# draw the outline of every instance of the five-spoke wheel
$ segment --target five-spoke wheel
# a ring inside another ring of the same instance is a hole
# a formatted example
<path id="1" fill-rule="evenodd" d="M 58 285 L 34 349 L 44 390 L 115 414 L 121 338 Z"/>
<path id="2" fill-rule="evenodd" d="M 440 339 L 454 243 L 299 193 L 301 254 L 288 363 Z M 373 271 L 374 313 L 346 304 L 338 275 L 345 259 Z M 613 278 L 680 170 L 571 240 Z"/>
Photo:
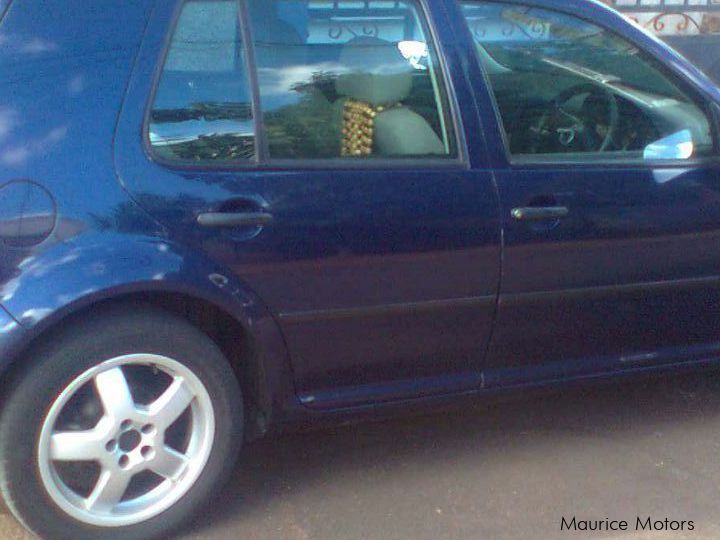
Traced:
<path id="1" fill-rule="evenodd" d="M 13 375 L 13 386 L 0 412 L 0 490 L 13 513 L 41 538 L 83 540 L 135 540 L 165 537 L 186 519 L 227 479 L 242 441 L 244 419 L 242 395 L 236 374 L 215 341 L 180 316 L 154 308 L 132 309 L 122 306 L 99 310 L 90 317 L 74 321 L 33 348 L 21 369 Z"/>
<path id="2" fill-rule="evenodd" d="M 170 506 L 188 490 L 203 469 L 211 449 L 215 426 L 211 400 L 205 387 L 188 368 L 168 357 L 149 354 L 134 354 L 111 359 L 91 368 L 73 380 L 53 403 L 42 428 L 39 442 L 38 463 L 45 488 L 55 502 L 77 520 L 96 525 L 125 525 L 139 522 L 158 514 Z M 66 463 L 85 464 L 87 485 L 77 485 L 78 466 L 70 469 L 76 478 L 64 479 L 67 469 L 57 465 Z M 61 426 L 64 419 L 77 423 L 95 423 L 90 429 L 66 429 Z M 171 427 L 183 431 L 183 439 L 172 444 L 169 438 Z M 151 402 L 136 401 L 135 395 L 153 396 Z M 141 485 L 128 495 L 132 480 Z M 124 373 L 133 369 L 131 381 Z M 103 414 L 96 420 L 98 405 Z"/>

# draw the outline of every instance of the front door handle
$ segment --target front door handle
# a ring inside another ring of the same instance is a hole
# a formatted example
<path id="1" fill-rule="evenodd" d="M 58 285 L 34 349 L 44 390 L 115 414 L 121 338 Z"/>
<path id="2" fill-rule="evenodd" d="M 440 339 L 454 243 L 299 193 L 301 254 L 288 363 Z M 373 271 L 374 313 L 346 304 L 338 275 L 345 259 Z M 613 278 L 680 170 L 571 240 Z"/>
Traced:
<path id="1" fill-rule="evenodd" d="M 210 228 L 231 227 L 260 227 L 268 225 L 273 222 L 273 215 L 266 212 L 208 212 L 197 215 L 197 221 L 199 225 Z"/>
<path id="2" fill-rule="evenodd" d="M 562 219 L 569 214 L 569 208 L 562 206 L 549 206 L 547 207 L 524 207 L 514 208 L 511 212 L 512 217 L 516 220 L 529 222 L 536 221 L 545 221 Z"/>

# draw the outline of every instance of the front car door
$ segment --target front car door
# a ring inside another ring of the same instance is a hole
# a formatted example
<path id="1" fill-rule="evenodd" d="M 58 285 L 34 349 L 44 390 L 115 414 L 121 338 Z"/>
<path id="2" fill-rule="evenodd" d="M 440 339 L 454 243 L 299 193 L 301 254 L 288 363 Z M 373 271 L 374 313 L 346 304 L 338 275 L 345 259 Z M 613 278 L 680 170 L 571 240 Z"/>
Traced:
<path id="1" fill-rule="evenodd" d="M 462 125 L 479 134 L 474 108 L 460 112 L 454 96 L 471 94 L 460 76 L 454 92 L 450 92 L 454 62 L 441 59 L 428 14 L 420 1 L 374 2 L 188 0 L 173 7 L 160 2 L 149 29 L 118 129 L 116 158 L 119 174 L 135 200 L 166 226 L 175 241 L 205 254 L 238 277 L 265 302 L 282 328 L 290 354 L 297 392 L 305 406 L 338 407 L 477 388 L 495 310 L 500 261 L 500 233 L 496 194 L 490 173 L 473 171 L 469 164 L 483 152 L 466 152 Z M 447 25 L 434 21 L 440 36 Z M 150 103 L 144 125 L 141 110 Z M 145 147 L 137 136 L 144 129 Z M 163 53 L 166 34 L 172 35 Z"/>
<path id="2" fill-rule="evenodd" d="M 608 10 L 585 3 L 462 1 L 457 15 L 467 23 L 467 34 L 484 73 L 475 80 L 479 100 L 485 103 L 488 118 L 497 118 L 495 158 L 505 242 L 501 291 L 496 329 L 489 350 L 487 384 L 510 384 L 626 369 L 641 369 L 661 363 L 718 358 L 720 352 L 720 184 L 713 106 L 681 73 L 682 67 L 668 68 L 653 58 L 653 53 L 676 58 L 636 29 L 626 28 L 632 39 L 619 35 L 611 28 L 626 24 Z M 653 52 L 645 52 L 637 43 L 647 43 Z"/>

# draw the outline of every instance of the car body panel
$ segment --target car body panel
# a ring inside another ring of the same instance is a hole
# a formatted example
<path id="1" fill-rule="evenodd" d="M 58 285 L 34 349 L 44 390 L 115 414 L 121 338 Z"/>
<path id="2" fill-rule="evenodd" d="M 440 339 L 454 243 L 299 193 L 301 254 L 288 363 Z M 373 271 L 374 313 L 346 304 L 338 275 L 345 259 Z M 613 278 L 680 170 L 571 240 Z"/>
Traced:
<path id="1" fill-rule="evenodd" d="M 420 393 L 441 393 L 477 387 L 495 308 L 500 266 L 500 231 L 494 182 L 489 171 L 474 171 L 461 161 L 452 163 L 379 165 L 354 169 L 343 163 L 254 166 L 202 170 L 198 167 L 164 166 L 151 160 L 137 135 L 163 53 L 164 40 L 174 7 L 166 4 L 155 13 L 132 80 L 116 137 L 116 165 L 123 184 L 139 204 L 168 228 L 169 234 L 227 267 L 261 297 L 280 322 L 290 352 L 298 392 L 303 403 L 311 407 L 331 407 L 367 403 L 385 394 L 385 399 L 414 397 Z M 222 208 L 229 201 L 252 202 L 275 216 L 272 224 L 262 229 L 203 229 L 196 220 L 198 214 Z M 474 110 L 470 109 L 458 125 L 476 125 Z M 407 385 L 407 379 L 422 378 L 424 383 Z"/>
<path id="2" fill-rule="evenodd" d="M 140 212 L 127 208 L 123 226 L 113 221 L 114 213 L 129 200 L 118 185 L 112 165 L 112 136 L 125 81 L 137 47 L 148 11 L 136 2 L 129 2 L 126 8 L 126 24 L 119 30 L 110 16 L 92 12 L 65 15 L 66 3 L 30 2 L 12 4 L 0 27 L 0 82 L 5 90 L 0 97 L 0 188 L 3 226 L 0 247 L 0 282 L 5 284 L 21 273 L 22 263 L 35 254 L 93 229 L 121 228 L 138 230 L 159 228 Z M 24 222 L 28 217 L 52 222 L 50 233 L 34 239 L 12 239 L 13 230 L 21 231 Z"/>
<path id="3" fill-rule="evenodd" d="M 505 270 L 495 333 L 488 357 L 488 369 L 501 369 L 565 361 L 561 372 L 570 372 L 582 365 L 592 368 L 592 359 L 597 359 L 599 369 L 608 358 L 616 370 L 633 363 L 655 363 L 671 360 L 665 352 L 672 350 L 676 359 L 695 354 L 694 346 L 717 353 L 719 346 L 720 311 L 715 308 L 720 301 L 720 166 L 673 170 L 587 169 L 580 172 L 554 169 L 538 171 L 520 170 L 497 172 L 504 209 L 521 206 L 538 197 L 551 196 L 571 213 L 551 230 L 539 230 L 508 218 L 505 223 Z"/>
<path id="4" fill-rule="evenodd" d="M 275 320 L 260 300 L 240 282 L 235 279 L 229 270 L 161 237 L 111 232 L 97 234 L 85 234 L 67 242 L 59 243 L 37 255 L 23 261 L 22 273 L 6 284 L 1 293 L 9 310 L 17 314 L 24 331 L 11 338 L 13 342 L 23 340 L 27 343 L 78 314 L 92 312 L 94 306 L 111 301 L 124 301 L 128 309 L 143 309 L 154 294 L 207 303 L 235 319 L 253 338 L 252 346 L 263 353 L 257 358 L 260 365 L 257 383 L 262 385 L 261 392 L 268 401 L 262 404 L 265 423 L 274 412 L 293 406 L 286 401 L 296 401 L 289 361 L 286 354 L 285 342 Z M 0 357 L 0 373 L 9 366 L 13 355 L 3 353 Z M 8 322 L 8 335 L 19 329 Z"/>
<path id="5" fill-rule="evenodd" d="M 0 29 L 0 84 L 5 90 L 0 99 L 0 303 L 21 322 L 3 324 L 0 370 L 6 369 L 18 357 L 15 353 L 69 317 L 101 302 L 154 291 L 185 296 L 209 302 L 254 330 L 254 335 L 277 368 L 268 373 L 268 385 L 279 400 L 295 393 L 269 380 L 288 375 L 283 340 L 272 317 L 244 285 L 224 276 L 230 272 L 167 240 L 166 231 L 129 197 L 117 180 L 112 156 L 115 127 L 133 63 L 154 2 L 140 1 L 122 3 L 123 24 L 117 24 L 117 13 L 96 4 L 80 2 L 21 2 L 11 5 Z"/>
<path id="6" fill-rule="evenodd" d="M 25 343 L 26 331 L 5 309 L 0 306 L 0 359 L 11 359 L 20 351 Z M 5 370 L 0 365 L 0 374 Z"/>
<path id="7" fill-rule="evenodd" d="M 374 413 L 379 404 L 435 403 L 488 390 L 707 363 L 720 358 L 713 331 L 717 326 L 717 165 L 614 171 L 615 183 L 604 183 L 606 169 L 572 170 L 571 166 L 514 169 L 508 161 L 492 102 L 457 6 L 450 0 L 428 1 L 457 105 L 465 156 L 450 167 L 351 171 L 308 166 L 216 171 L 168 168 L 153 162 L 144 149 L 141 130 L 145 108 L 175 2 L 155 2 L 132 0 L 110 8 L 94 3 L 27 0 L 11 4 L 0 32 L 0 188 L 14 189 L 1 217 L 25 232 L 0 238 L 0 302 L 18 321 L 0 309 L 0 369 L 8 368 L 25 345 L 95 303 L 143 292 L 166 292 L 201 299 L 230 314 L 252 333 L 263 353 L 266 384 L 278 412 L 273 421 L 317 419 L 330 410 Z M 660 42 L 594 1 L 538 0 L 525 3 L 576 14 L 609 26 L 657 57 L 707 99 L 720 103 L 720 92 L 705 76 Z M 250 197 L 273 208 L 281 225 L 240 241 L 197 228 L 195 213 L 220 205 L 230 197 Z M 509 221 L 508 209 L 549 191 L 583 213 L 564 227 L 534 232 Z M 608 265 L 608 250 L 632 255 L 621 268 Z M 296 351 L 295 372 L 291 369 L 288 349 Z M 491 340 L 501 282 L 500 310 Z M 376 243 L 389 233 L 394 245 Z M 27 192 L 30 204 L 17 204 Z"/>
<path id="8" fill-rule="evenodd" d="M 716 329 L 720 326 L 720 311 L 714 308 L 720 298 L 720 197 L 720 164 L 715 157 L 694 163 L 652 164 L 558 160 L 510 162 L 492 98 L 484 74 L 475 74 L 474 83 L 481 108 L 494 122 L 486 123 L 500 199 L 504 234 L 503 273 L 496 323 L 487 358 L 485 375 L 487 385 L 504 385 L 614 371 L 687 359 L 718 359 L 719 342 Z M 665 60 L 673 72 L 696 88 L 700 97 L 717 99 L 717 89 L 665 45 L 631 24 L 624 24 L 617 14 L 600 5 L 554 1 L 514 2 L 509 4 L 531 5 L 586 18 L 621 33 L 627 40 Z M 512 208 L 531 206 L 541 199 L 569 209 L 569 216 L 556 222 L 529 225 L 511 218 Z M 468 52 L 474 48 L 471 37 L 466 33 Z"/>

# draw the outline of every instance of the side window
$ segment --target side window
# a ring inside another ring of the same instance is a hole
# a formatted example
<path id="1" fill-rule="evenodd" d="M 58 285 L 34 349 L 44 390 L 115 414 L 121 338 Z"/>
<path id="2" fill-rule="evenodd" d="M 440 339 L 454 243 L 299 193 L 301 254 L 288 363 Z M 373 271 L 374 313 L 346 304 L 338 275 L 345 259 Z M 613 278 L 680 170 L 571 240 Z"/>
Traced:
<path id="1" fill-rule="evenodd" d="M 255 61 L 257 69 L 266 150 L 270 159 L 455 157 L 456 145 L 448 115 L 448 102 L 436 52 L 428 37 L 425 21 L 417 3 L 412 1 L 248 0 Z"/>
<path id="2" fill-rule="evenodd" d="M 705 111 L 650 57 L 612 32 L 570 15 L 521 5 L 487 1 L 461 1 L 461 5 L 496 100 L 510 153 L 515 156 L 555 156 L 585 158 L 600 155 L 611 158 L 657 160 L 688 159 L 709 154 L 713 149 L 711 124 Z"/>
<path id="3" fill-rule="evenodd" d="M 175 28 L 156 91 L 149 122 L 149 142 L 156 155 L 166 159 L 186 161 L 246 161 L 255 158 L 255 129 L 252 112 L 250 87 L 241 36 L 238 1 L 234 0 L 191 0 L 184 3 Z"/>

